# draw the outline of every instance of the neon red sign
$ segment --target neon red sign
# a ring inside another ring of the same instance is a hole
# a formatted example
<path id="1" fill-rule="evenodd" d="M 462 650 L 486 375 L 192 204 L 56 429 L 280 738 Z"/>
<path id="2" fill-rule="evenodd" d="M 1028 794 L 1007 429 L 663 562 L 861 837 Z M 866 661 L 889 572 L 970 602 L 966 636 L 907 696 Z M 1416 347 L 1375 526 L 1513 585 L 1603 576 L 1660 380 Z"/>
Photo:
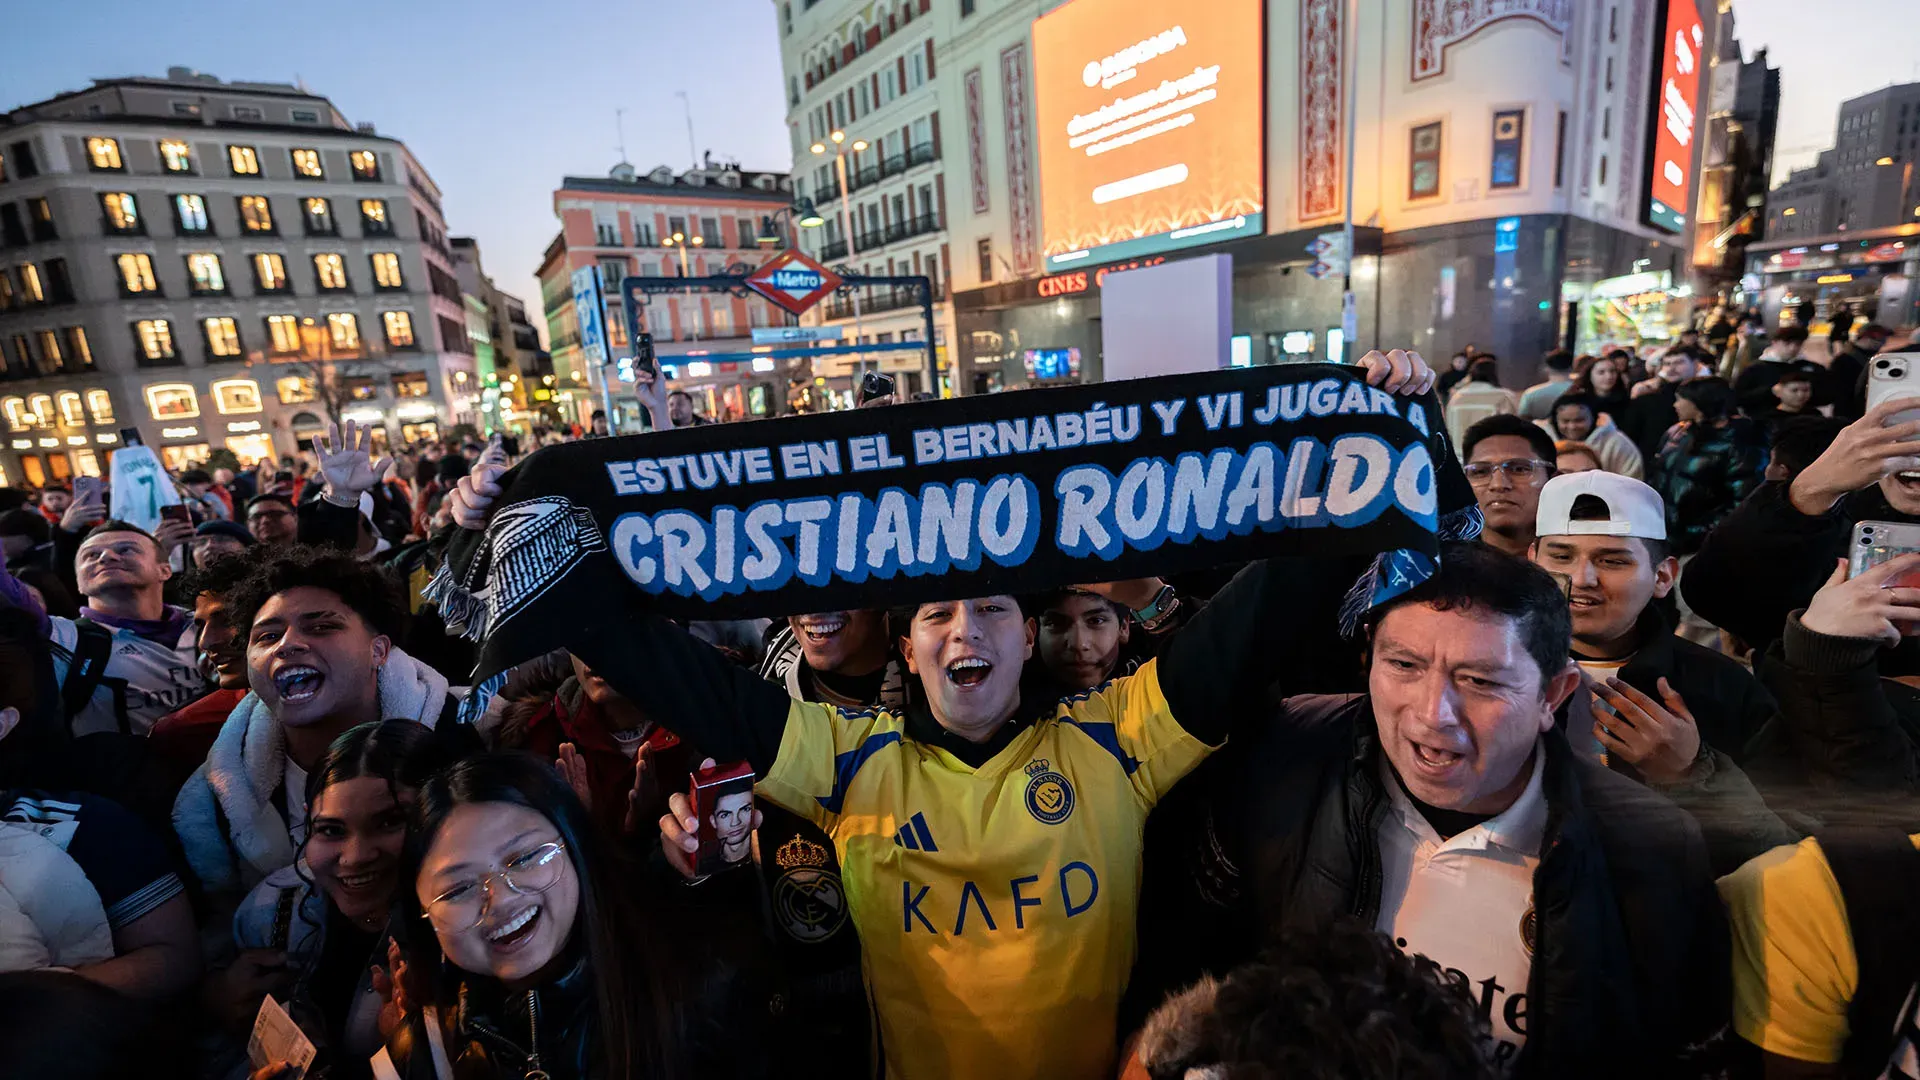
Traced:
<path id="1" fill-rule="evenodd" d="M 1657 87 L 1645 217 L 1649 225 L 1675 233 L 1685 231 L 1702 71 L 1706 65 L 1704 29 L 1693 0 L 1668 0 L 1661 43 L 1662 67 Z"/>

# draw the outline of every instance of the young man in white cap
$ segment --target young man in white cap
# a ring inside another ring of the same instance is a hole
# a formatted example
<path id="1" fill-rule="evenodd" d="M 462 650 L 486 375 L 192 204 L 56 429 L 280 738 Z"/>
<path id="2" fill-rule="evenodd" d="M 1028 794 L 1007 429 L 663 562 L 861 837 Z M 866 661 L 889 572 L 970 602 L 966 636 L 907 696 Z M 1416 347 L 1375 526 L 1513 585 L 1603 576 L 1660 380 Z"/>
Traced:
<path id="1" fill-rule="evenodd" d="M 1572 618 L 1572 657 L 1585 674 L 1589 694 L 1575 694 L 1568 711 L 1568 734 L 1573 744 L 1667 795 L 1698 818 L 1718 870 L 1729 869 L 1791 833 L 1768 811 L 1739 767 L 1767 741 L 1756 738 L 1778 712 L 1775 702 L 1746 669 L 1728 657 L 1676 636 L 1658 601 L 1674 588 L 1679 566 L 1667 544 L 1665 507 L 1658 493 L 1641 481 L 1599 470 L 1554 477 L 1541 489 L 1531 561 L 1564 580 Z"/>

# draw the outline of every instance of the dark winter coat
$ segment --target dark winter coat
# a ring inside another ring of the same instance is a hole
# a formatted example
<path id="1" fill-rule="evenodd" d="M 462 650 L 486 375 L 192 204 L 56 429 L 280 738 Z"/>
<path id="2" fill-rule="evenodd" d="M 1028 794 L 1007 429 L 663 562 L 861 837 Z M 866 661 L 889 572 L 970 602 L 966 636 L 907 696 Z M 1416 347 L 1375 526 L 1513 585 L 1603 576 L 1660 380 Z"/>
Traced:
<path id="1" fill-rule="evenodd" d="M 1768 456 L 1763 436 L 1744 418 L 1734 418 L 1718 428 L 1694 421 L 1676 427 L 1648 471 L 1651 485 L 1662 495 L 1666 505 L 1668 538 L 1676 555 L 1689 555 L 1699 549 L 1709 531 L 1763 481 Z"/>

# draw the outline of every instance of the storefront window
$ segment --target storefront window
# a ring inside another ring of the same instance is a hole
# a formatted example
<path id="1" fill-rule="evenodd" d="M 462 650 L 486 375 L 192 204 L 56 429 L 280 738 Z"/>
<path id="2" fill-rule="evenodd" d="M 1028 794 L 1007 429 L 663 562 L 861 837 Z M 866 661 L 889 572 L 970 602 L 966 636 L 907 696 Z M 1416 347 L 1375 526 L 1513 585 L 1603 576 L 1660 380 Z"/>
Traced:
<path id="1" fill-rule="evenodd" d="M 25 399 L 18 397 L 9 397 L 0 402 L 0 410 L 3 410 L 10 429 L 14 431 L 28 431 L 32 425 L 30 417 L 27 413 Z"/>
<path id="2" fill-rule="evenodd" d="M 80 396 L 77 392 L 64 391 L 56 394 L 56 404 L 62 423 L 68 426 L 75 427 L 85 426 L 86 420 Z"/>
<path id="3" fill-rule="evenodd" d="M 415 423 L 402 424 L 402 441 L 411 444 L 421 441 L 431 441 L 439 439 L 439 431 L 436 423 L 431 421 L 424 421 Z"/>
<path id="4" fill-rule="evenodd" d="M 400 372 L 393 375 L 393 387 L 395 398 L 412 398 L 425 397 L 430 394 L 429 380 L 424 372 Z"/>
<path id="5" fill-rule="evenodd" d="M 96 426 L 113 425 L 116 421 L 110 395 L 105 389 L 87 390 L 86 401 L 88 409 Z"/>
<path id="6" fill-rule="evenodd" d="M 190 384 L 156 384 L 146 387 L 144 391 L 151 415 L 156 420 L 184 419 L 198 417 L 199 411 L 196 392 Z"/>
<path id="7" fill-rule="evenodd" d="M 162 461 L 168 470 L 181 471 L 204 464 L 210 455 L 210 446 L 206 442 L 192 444 L 164 446 L 159 448 Z"/>
<path id="8" fill-rule="evenodd" d="M 96 453 L 92 448 L 71 450 L 69 453 L 80 476 L 98 477 L 102 475 L 99 461 Z"/>
<path id="9" fill-rule="evenodd" d="M 263 409 L 259 385 L 251 380 L 226 380 L 213 383 L 210 388 L 215 400 L 218 411 L 224 414 L 260 413 Z"/>
<path id="10" fill-rule="evenodd" d="M 233 452 L 243 466 L 250 467 L 257 465 L 261 461 L 276 457 L 271 436 L 265 434 L 229 435 L 225 441 L 226 448 Z"/>
<path id="11" fill-rule="evenodd" d="M 55 423 L 55 414 L 51 396 L 43 393 L 29 395 L 28 400 L 28 411 L 32 414 L 36 428 L 52 428 Z"/>

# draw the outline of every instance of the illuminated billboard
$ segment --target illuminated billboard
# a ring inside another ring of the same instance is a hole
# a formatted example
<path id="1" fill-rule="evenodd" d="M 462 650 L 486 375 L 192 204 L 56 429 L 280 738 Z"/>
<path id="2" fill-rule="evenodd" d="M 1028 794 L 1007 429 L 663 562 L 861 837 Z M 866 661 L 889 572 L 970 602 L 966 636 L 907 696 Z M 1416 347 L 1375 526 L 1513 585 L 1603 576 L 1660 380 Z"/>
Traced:
<path id="1" fill-rule="evenodd" d="M 1045 265 L 1048 273 L 1264 233 L 1263 3 L 1259 0 L 1207 0 L 1203 3 L 1169 4 L 1162 0 L 1072 0 L 1032 24 Z"/>
<path id="2" fill-rule="evenodd" d="M 1676 234 L 1685 230 L 1690 182 L 1693 167 L 1701 84 L 1706 61 L 1703 26 L 1693 0 L 1669 0 L 1660 25 L 1664 33 L 1655 43 L 1661 59 L 1654 100 L 1643 219 L 1650 225 Z"/>

